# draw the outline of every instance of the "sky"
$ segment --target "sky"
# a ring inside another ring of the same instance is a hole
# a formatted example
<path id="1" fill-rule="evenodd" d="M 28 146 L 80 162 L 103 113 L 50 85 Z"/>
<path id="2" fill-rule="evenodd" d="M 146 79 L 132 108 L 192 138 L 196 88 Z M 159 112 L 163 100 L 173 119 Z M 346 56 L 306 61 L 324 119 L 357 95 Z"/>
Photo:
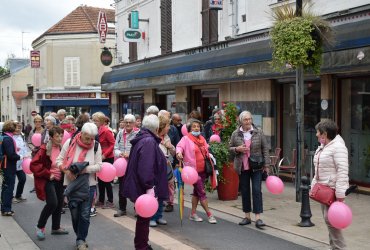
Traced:
<path id="1" fill-rule="evenodd" d="M 84 5 L 95 7 L 112 8 L 110 5 L 115 2 L 112 0 L 37 0 L 7 0 L 1 2 L 0 29 L 0 66 L 4 67 L 7 59 L 13 55 L 17 58 L 29 58 L 30 50 L 32 50 L 31 43 L 34 40 L 59 21 L 79 6 L 83 4 Z"/>

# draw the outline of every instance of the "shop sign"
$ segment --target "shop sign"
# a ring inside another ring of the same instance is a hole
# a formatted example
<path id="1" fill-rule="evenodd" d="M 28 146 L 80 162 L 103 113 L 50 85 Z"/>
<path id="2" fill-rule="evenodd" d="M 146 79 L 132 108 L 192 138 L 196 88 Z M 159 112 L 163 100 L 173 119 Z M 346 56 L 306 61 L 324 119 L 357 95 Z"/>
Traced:
<path id="1" fill-rule="evenodd" d="M 142 31 L 139 29 L 132 29 L 128 28 L 123 31 L 124 33 L 123 38 L 125 42 L 141 42 L 142 40 Z"/>
<path id="2" fill-rule="evenodd" d="M 40 51 L 37 51 L 33 50 L 31 51 L 30 52 L 31 64 L 31 68 L 40 68 Z"/>
<path id="3" fill-rule="evenodd" d="M 139 29 L 139 12 L 137 11 L 131 11 L 131 28 L 134 29 Z"/>
<path id="4" fill-rule="evenodd" d="M 100 57 L 100 59 L 101 61 L 104 66 L 108 66 L 112 63 L 113 57 L 111 53 L 108 49 L 104 48 L 104 49 L 101 54 Z"/>
<path id="5" fill-rule="evenodd" d="M 45 94 L 45 99 L 72 99 L 89 98 L 96 98 L 96 93 L 53 93 L 51 94 Z"/>
<path id="6" fill-rule="evenodd" d="M 224 9 L 223 8 L 222 0 L 210 0 L 210 2 L 209 9 L 220 10 Z"/>
<path id="7" fill-rule="evenodd" d="M 102 11 L 99 12 L 97 27 L 99 35 L 100 41 L 100 43 L 105 43 L 108 30 L 108 27 L 106 13 Z"/>

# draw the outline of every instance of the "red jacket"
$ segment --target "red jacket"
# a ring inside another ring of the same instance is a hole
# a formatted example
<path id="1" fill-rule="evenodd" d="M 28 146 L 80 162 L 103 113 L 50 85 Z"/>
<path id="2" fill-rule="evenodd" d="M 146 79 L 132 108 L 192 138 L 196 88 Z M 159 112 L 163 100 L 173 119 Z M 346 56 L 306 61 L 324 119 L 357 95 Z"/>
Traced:
<path id="1" fill-rule="evenodd" d="M 99 127 L 99 142 L 101 146 L 102 151 L 102 155 L 106 158 L 105 159 L 109 158 L 113 158 L 114 156 L 113 152 L 115 143 L 115 139 L 113 133 L 105 126 L 103 125 Z"/>
<path id="2" fill-rule="evenodd" d="M 30 165 L 30 169 L 33 173 L 34 174 L 34 178 L 35 188 L 37 196 L 40 200 L 44 201 L 46 197 L 45 191 L 45 187 L 46 183 L 50 180 L 51 171 L 50 173 L 51 163 L 52 163 L 49 157 L 46 153 L 46 144 L 41 144 L 40 148 L 36 154 L 33 158 Z"/>

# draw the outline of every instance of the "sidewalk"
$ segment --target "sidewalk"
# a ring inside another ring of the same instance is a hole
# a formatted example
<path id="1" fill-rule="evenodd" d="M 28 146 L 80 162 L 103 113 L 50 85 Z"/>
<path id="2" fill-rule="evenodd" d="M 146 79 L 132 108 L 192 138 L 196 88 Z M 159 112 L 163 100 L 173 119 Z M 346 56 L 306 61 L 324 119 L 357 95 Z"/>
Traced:
<path id="1" fill-rule="evenodd" d="M 39 248 L 29 237 L 17 223 L 13 217 L 1 216 L 0 214 L 0 235 L 1 233 L 0 242 L 0 250 L 39 250 Z"/>
<path id="2" fill-rule="evenodd" d="M 285 191 L 280 195 L 274 195 L 268 192 L 264 182 L 262 183 L 264 212 L 262 216 L 263 221 L 268 225 L 263 232 L 298 243 L 314 249 L 328 249 L 328 231 L 323 219 L 320 205 L 316 202 L 310 201 L 312 215 L 311 220 L 316 226 L 306 228 L 297 226 L 301 219 L 300 217 L 301 203 L 295 202 L 295 190 L 292 183 L 285 183 Z M 370 216 L 370 198 L 368 195 L 352 194 L 346 198 L 346 204 L 351 207 L 353 215 L 353 219 L 352 223 L 348 228 L 344 230 L 344 236 L 346 240 L 348 248 L 352 250 L 359 249 L 364 249 L 364 246 L 370 246 L 369 232 L 370 228 L 368 223 Z M 211 194 L 207 193 L 209 205 L 212 210 L 233 216 L 239 220 L 245 216 L 242 210 L 241 197 L 234 201 L 219 201 L 217 195 L 217 191 Z M 192 187 L 186 184 L 185 196 L 186 206 L 190 206 Z M 253 223 L 250 227 L 255 228 Z M 306 238 L 310 241 L 305 241 Z"/>

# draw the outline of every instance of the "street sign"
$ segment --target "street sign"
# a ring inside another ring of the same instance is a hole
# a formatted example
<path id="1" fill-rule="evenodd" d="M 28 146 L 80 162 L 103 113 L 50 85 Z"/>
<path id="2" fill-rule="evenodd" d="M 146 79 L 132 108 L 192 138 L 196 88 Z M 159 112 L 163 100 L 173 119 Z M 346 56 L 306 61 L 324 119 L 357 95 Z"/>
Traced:
<path id="1" fill-rule="evenodd" d="M 223 9 L 222 2 L 224 1 L 220 0 L 210 0 L 210 3 L 209 8 L 212 9 L 217 10 L 221 10 Z"/>
<path id="2" fill-rule="evenodd" d="M 129 28 L 135 29 L 139 29 L 139 12 L 137 11 L 131 11 L 131 27 Z"/>
<path id="3" fill-rule="evenodd" d="M 31 64 L 31 68 L 40 68 L 40 51 L 36 51 L 32 50 L 33 51 L 30 51 Z"/>
<path id="4" fill-rule="evenodd" d="M 128 28 L 130 29 L 124 29 L 123 33 L 123 40 L 126 42 L 142 42 L 142 31 L 139 29 L 132 29 Z"/>
<path id="5" fill-rule="evenodd" d="M 100 41 L 100 43 L 105 43 L 108 30 L 108 26 L 107 22 L 106 13 L 102 11 L 100 11 L 98 16 L 98 20 L 97 27 L 99 35 Z"/>

